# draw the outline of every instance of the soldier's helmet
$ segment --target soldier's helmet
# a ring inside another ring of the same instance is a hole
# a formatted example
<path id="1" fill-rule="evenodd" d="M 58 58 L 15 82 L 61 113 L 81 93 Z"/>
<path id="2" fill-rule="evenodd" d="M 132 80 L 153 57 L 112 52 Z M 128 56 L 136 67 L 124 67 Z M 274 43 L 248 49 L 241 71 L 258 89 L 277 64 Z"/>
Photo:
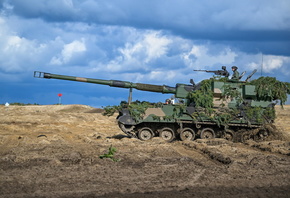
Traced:
<path id="1" fill-rule="evenodd" d="M 232 66 L 232 70 L 233 69 L 237 70 L 239 68 L 236 66 Z"/>

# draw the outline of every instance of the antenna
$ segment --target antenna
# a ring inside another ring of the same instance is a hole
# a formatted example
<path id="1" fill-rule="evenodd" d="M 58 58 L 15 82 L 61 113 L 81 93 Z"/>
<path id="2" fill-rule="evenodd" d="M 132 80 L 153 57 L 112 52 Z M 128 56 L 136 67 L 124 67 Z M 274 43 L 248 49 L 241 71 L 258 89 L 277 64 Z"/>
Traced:
<path id="1" fill-rule="evenodd" d="M 261 70 L 261 77 L 263 74 L 263 54 L 262 52 L 262 57 Z"/>

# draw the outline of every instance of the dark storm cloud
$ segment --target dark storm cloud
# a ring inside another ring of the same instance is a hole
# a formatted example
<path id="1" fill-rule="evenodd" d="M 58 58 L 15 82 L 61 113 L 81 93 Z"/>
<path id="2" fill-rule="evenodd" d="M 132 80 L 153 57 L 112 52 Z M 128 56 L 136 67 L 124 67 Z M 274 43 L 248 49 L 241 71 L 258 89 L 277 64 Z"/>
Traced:
<path id="1" fill-rule="evenodd" d="M 44 0 L 31 0 L 25 1 L 19 0 L 15 0 L 11 2 L 9 1 L 4 1 L 4 7 L 10 8 L 12 7 L 14 13 L 17 15 L 28 18 L 42 18 L 46 20 L 52 21 L 59 22 L 74 20 L 73 17 L 75 17 L 75 12 L 74 8 L 70 5 L 70 1 L 58 1 L 52 0 L 48 1 Z"/>
<path id="2" fill-rule="evenodd" d="M 42 18 L 48 21 L 58 22 L 61 21 L 79 21 L 91 23 L 137 26 L 146 28 L 151 27 L 161 29 L 163 28 L 172 30 L 176 29 L 187 32 L 204 32 L 206 38 L 208 30 L 217 30 L 216 37 L 222 37 L 224 31 L 241 31 L 243 37 L 251 31 L 267 31 L 272 34 L 275 31 L 290 31 L 290 21 L 289 10 L 290 2 L 286 0 L 269 1 L 265 0 L 243 1 L 234 1 L 230 0 L 226 1 L 197 1 L 185 0 L 181 1 L 171 0 L 151 0 L 143 1 L 121 0 L 110 0 L 112 1 L 102 0 L 97 1 L 91 0 L 29 0 L 15 0 L 11 2 L 7 1 L 6 4 L 12 6 L 14 13 L 24 17 L 33 18 Z M 252 40 L 252 35 L 249 35 Z"/>
<path id="3" fill-rule="evenodd" d="M 276 51 L 280 51 L 282 55 L 289 55 L 290 51 L 290 1 L 284 0 L 279 0 L 274 2 L 270 0 L 238 1 L 229 0 L 219 1 L 198 1 L 184 0 L 180 1 L 174 0 L 151 0 L 143 1 L 121 0 L 101 0 L 97 1 L 93 0 L 25 0 L 16 0 L 12 1 L 3 1 L 5 5 L 17 15 L 28 18 L 39 18 L 51 22 L 80 22 L 110 25 L 117 25 L 148 29 L 163 29 L 190 39 L 196 40 L 200 39 L 204 40 L 229 41 L 234 45 L 236 41 L 255 41 L 257 46 L 250 45 L 240 48 L 246 51 L 254 51 L 258 48 L 259 50 L 270 54 Z M 261 42 L 277 42 L 279 46 L 274 45 L 267 47 Z"/>

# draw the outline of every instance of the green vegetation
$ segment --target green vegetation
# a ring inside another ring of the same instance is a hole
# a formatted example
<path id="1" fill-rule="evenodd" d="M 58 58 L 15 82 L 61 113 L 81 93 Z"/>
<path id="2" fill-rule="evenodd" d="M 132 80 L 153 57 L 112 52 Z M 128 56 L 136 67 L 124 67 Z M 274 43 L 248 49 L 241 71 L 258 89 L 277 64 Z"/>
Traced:
<path id="1" fill-rule="evenodd" d="M 103 107 L 105 111 L 104 111 L 103 115 L 110 116 L 111 116 L 116 112 L 123 108 L 128 108 L 130 114 L 135 121 L 141 120 L 145 114 L 145 112 L 147 109 L 148 108 L 152 108 L 161 107 L 162 105 L 162 103 L 152 103 L 145 101 L 139 102 L 141 101 L 136 100 L 129 105 L 128 104 L 127 102 L 123 101 L 117 106 L 111 106 Z"/>
<path id="2" fill-rule="evenodd" d="M 146 109 L 150 107 L 152 107 L 152 106 L 149 102 L 145 102 L 139 103 L 140 102 L 137 102 L 133 103 L 129 105 L 128 106 L 129 111 L 131 116 L 132 116 L 135 121 L 137 121 L 142 120 L 142 119 L 145 114 Z"/>
<path id="3" fill-rule="evenodd" d="M 224 85 L 223 87 L 224 91 L 222 95 L 222 100 L 225 101 L 228 99 L 236 99 L 237 103 L 238 104 L 239 104 L 244 101 L 243 100 L 241 93 L 238 89 L 234 89 L 229 85 Z"/>
<path id="4" fill-rule="evenodd" d="M 105 116 L 109 116 L 108 117 L 112 116 L 115 112 L 119 112 L 118 111 L 120 107 L 121 106 L 118 106 L 114 105 L 116 106 L 111 106 L 101 107 L 105 110 L 102 114 Z"/>
<path id="5" fill-rule="evenodd" d="M 225 104 L 223 102 L 218 109 L 213 109 L 213 93 L 211 89 L 211 84 L 213 80 L 222 82 L 226 82 L 224 78 L 218 79 L 210 78 L 212 79 L 205 80 L 200 83 L 200 89 L 194 92 L 188 94 L 188 99 L 190 103 L 195 105 L 197 111 L 192 114 L 193 120 L 207 121 L 211 121 L 216 122 L 218 126 L 227 126 L 230 121 L 236 119 L 242 110 L 245 114 L 244 119 L 248 120 L 249 123 L 253 122 L 262 123 L 275 119 L 275 109 L 270 107 L 266 108 L 258 107 L 251 107 L 247 106 L 240 108 L 240 104 L 245 104 L 241 93 L 238 88 L 234 88 L 229 85 L 224 85 L 223 88 L 224 90 L 220 100 L 225 101 L 231 99 L 235 99 L 237 105 L 236 108 L 230 109 L 224 108 Z M 280 100 L 281 105 L 285 104 L 287 98 L 287 94 L 290 94 L 290 83 L 286 83 L 278 81 L 274 78 L 268 77 L 262 77 L 256 80 L 255 80 L 247 84 L 255 85 L 257 94 L 257 100 L 263 100 L 267 101 Z"/>
<path id="6" fill-rule="evenodd" d="M 222 112 L 215 111 L 213 118 L 212 116 L 212 121 L 216 122 L 219 127 L 222 126 L 227 126 L 232 119 L 233 119 L 236 114 L 232 111 Z"/>
<path id="7" fill-rule="evenodd" d="M 287 100 L 287 94 L 290 94 L 290 83 L 286 82 L 282 82 L 273 77 L 261 77 L 257 79 L 250 82 L 250 84 L 254 85 L 256 86 L 257 98 L 259 100 L 271 101 L 276 100 L 280 100 L 280 105 L 284 106 L 283 105 Z"/>
<path id="8" fill-rule="evenodd" d="M 213 81 L 212 77 L 211 79 L 204 80 L 199 84 L 201 84 L 200 89 L 197 90 L 193 92 L 190 92 L 187 97 L 188 101 L 188 104 L 193 103 L 195 107 L 201 107 L 205 109 L 206 114 L 210 115 L 213 111 L 213 92 L 211 88 L 211 85 Z"/>
<path id="9" fill-rule="evenodd" d="M 269 108 L 255 107 L 247 107 L 245 110 L 247 120 L 249 121 L 247 122 L 253 122 L 253 121 L 261 124 L 265 122 L 266 121 L 270 120 L 274 120 L 276 116 L 275 113 L 275 109 L 273 108 L 267 107 Z"/>
<path id="10" fill-rule="evenodd" d="M 176 104 L 174 105 L 172 117 L 175 118 L 181 117 L 182 116 L 185 111 L 186 113 L 186 106 L 182 103 L 180 104 Z"/>
<path id="11" fill-rule="evenodd" d="M 114 161 L 115 162 L 117 162 L 121 160 L 119 159 L 114 158 L 114 155 L 117 151 L 117 149 L 113 147 L 112 148 L 112 144 L 109 148 L 109 149 L 108 153 L 104 154 L 99 156 L 100 159 L 108 158 Z"/>

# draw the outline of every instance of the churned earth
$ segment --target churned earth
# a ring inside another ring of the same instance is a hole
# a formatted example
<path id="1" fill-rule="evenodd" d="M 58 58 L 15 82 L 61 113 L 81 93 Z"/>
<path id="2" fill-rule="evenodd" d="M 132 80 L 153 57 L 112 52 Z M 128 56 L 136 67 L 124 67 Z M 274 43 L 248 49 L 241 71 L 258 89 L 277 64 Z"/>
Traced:
<path id="1" fill-rule="evenodd" d="M 49 105 L 47 106 L 0 106 L 0 197 L 113 197 L 151 197 L 290 197 L 290 106 L 276 107 L 277 112 L 276 127 L 278 136 L 267 141 L 257 142 L 250 140 L 244 143 L 235 143 L 222 139 L 186 141 L 175 141 L 169 144 L 158 138 L 147 141 L 143 141 L 125 136 L 118 127 L 114 116 L 106 117 L 101 114 L 101 110 L 82 105 Z M 100 159 L 101 155 L 108 153 L 111 146 L 118 150 L 114 155 L 115 162 L 109 158 Z"/>

